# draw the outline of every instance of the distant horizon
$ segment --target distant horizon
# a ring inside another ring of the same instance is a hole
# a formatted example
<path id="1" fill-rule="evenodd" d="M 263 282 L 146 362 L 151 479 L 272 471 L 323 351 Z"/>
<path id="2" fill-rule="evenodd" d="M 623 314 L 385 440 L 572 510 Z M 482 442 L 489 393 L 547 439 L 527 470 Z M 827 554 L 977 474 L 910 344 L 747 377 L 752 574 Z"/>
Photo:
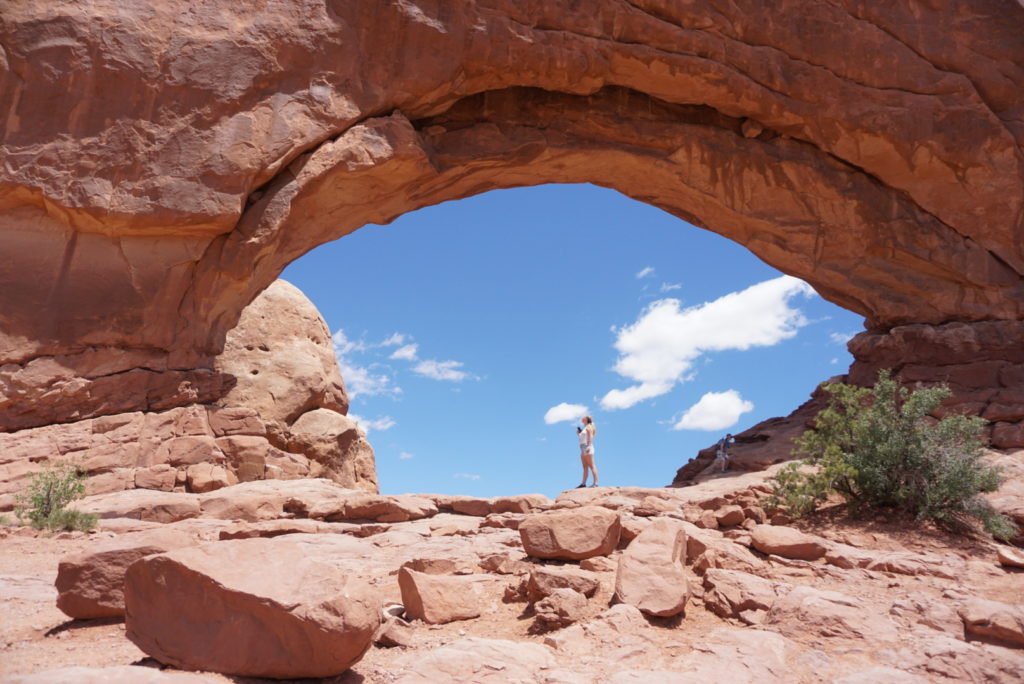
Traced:
<path id="1" fill-rule="evenodd" d="M 846 371 L 852 360 L 844 343 L 863 328 L 863 318 L 822 299 L 809 285 L 767 266 L 744 247 L 614 191 L 590 185 L 545 185 L 492 192 L 407 213 L 388 226 L 369 226 L 310 252 L 290 265 L 281 276 L 306 292 L 329 324 L 351 403 L 350 412 L 367 431 L 375 452 L 381 493 L 423 492 L 483 496 L 533 492 L 554 496 L 579 484 L 581 470 L 573 425 L 584 412 L 592 414 L 598 429 L 596 461 L 602 486 L 666 487 L 680 467 L 727 432 L 738 433 L 768 418 L 787 415 L 805 401 L 819 383 Z"/>

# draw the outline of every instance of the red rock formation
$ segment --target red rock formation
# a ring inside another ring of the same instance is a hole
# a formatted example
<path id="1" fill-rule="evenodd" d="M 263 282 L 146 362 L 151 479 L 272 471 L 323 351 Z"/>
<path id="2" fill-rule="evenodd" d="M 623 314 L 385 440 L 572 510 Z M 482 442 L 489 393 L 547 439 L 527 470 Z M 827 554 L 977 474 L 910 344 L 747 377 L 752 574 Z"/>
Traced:
<path id="1" fill-rule="evenodd" d="M 213 362 L 246 305 L 294 259 L 317 245 L 420 207 L 497 188 L 553 182 L 591 182 L 610 187 L 744 244 L 765 261 L 812 284 L 825 298 L 865 315 L 872 334 L 885 335 L 896 325 L 1021 321 L 1024 316 L 1024 38 L 1024 7 L 1004 0 L 927 4 L 909 2 L 671 3 L 658 0 L 580 5 L 569 0 L 477 3 L 275 0 L 259 5 L 158 3 L 93 0 L 77 3 L 7 3 L 0 26 L 0 156 L 0 431 L 120 413 L 216 402 L 229 388 Z M 998 444 L 1023 441 L 1017 399 L 1004 393 L 984 400 Z"/>
<path id="2" fill-rule="evenodd" d="M 238 325 L 228 333 L 225 351 L 215 359 L 215 372 L 231 389 L 213 404 L 200 404 L 161 411 L 135 411 L 0 434 L 0 511 L 12 509 L 14 495 L 34 472 L 52 461 L 72 461 L 88 474 L 87 493 L 98 494 L 136 488 L 205 492 L 242 481 L 325 476 L 345 486 L 377 491 L 374 454 L 364 435 L 346 415 L 348 402 L 328 329 L 314 306 L 295 286 L 277 280 L 246 308 Z M 316 441 L 305 440 L 310 424 L 319 426 Z M 31 409 L 31 399 L 15 404 L 15 413 L 24 405 Z M 81 383 L 81 378 L 69 378 L 70 385 Z"/>

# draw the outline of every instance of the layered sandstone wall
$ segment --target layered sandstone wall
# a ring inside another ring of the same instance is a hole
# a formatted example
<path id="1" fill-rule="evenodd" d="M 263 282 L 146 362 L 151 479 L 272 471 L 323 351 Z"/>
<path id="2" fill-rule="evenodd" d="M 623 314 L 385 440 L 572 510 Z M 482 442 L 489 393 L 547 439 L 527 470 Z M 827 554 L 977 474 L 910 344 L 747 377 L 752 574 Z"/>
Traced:
<path id="1" fill-rule="evenodd" d="M 15 496 L 37 470 L 57 462 L 73 463 L 87 473 L 87 494 L 98 494 L 137 488 L 167 491 L 205 492 L 242 481 L 327 476 L 345 487 L 378 491 L 373 450 L 355 423 L 347 417 L 348 401 L 327 326 L 312 303 L 294 286 L 278 279 L 246 309 L 236 328 L 229 332 L 224 352 L 215 361 L 216 372 L 230 389 L 215 401 L 158 411 L 116 412 L 110 415 L 0 434 L 0 511 L 12 509 Z"/>

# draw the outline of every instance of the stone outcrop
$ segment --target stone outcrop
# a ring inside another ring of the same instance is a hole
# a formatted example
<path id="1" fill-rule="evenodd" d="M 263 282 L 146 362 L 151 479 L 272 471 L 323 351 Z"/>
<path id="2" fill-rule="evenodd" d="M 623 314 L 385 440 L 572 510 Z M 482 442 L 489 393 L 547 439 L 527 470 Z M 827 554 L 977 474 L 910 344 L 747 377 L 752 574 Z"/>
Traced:
<path id="1" fill-rule="evenodd" d="M 326 325 L 311 302 L 295 286 L 277 280 L 246 309 L 238 326 L 228 334 L 227 348 L 217 359 L 218 373 L 232 379 L 233 388 L 215 404 L 201 404 L 158 411 L 135 411 L 0 434 L 0 511 L 12 509 L 14 495 L 38 469 L 54 462 L 72 462 L 88 475 L 87 494 L 99 494 L 137 488 L 164 491 L 206 492 L 243 481 L 327 476 L 345 486 L 377 491 L 374 454 L 364 435 L 345 414 L 348 403 Z"/>
<path id="2" fill-rule="evenodd" d="M 822 539 L 790 527 L 765 524 L 754 527 L 751 533 L 751 546 L 765 554 L 773 554 L 786 558 L 811 561 L 825 556 L 828 549 L 827 545 Z"/>
<path id="3" fill-rule="evenodd" d="M 971 637 L 992 642 L 1013 648 L 1024 649 L 1024 609 L 1018 604 L 1008 604 L 984 599 L 972 598 L 962 607 L 959 613 L 963 621 L 965 632 Z"/>
<path id="4" fill-rule="evenodd" d="M 619 540 L 621 526 L 619 514 L 603 507 L 586 506 L 574 509 L 551 511 L 530 515 L 518 527 L 524 549 L 529 556 L 542 559 L 580 560 L 595 556 L 607 555 L 615 549 Z"/>
<path id="5" fill-rule="evenodd" d="M 537 7 L 507 0 L 442 9 L 429 3 L 275 1 L 258 7 L 211 4 L 182 12 L 178 3 L 90 0 L 79 3 L 14 3 L 6 7 L 0 33 L 0 120 L 6 121 L 0 144 L 0 292 L 0 430 L 10 431 L 103 416 L 216 403 L 239 388 L 215 361 L 246 306 L 300 254 L 370 223 L 385 223 L 413 209 L 497 188 L 552 182 L 590 182 L 610 187 L 741 243 L 779 270 L 806 280 L 826 298 L 865 316 L 872 335 L 891 335 L 899 325 L 958 326 L 980 330 L 1024 319 L 1024 153 L 1022 5 L 1004 0 L 930 4 L 803 1 L 778 5 L 553 2 Z M 1021 443 L 1020 402 L 1003 380 L 977 367 L 989 396 L 971 402 L 994 420 L 993 439 L 1001 445 Z M 926 351 L 911 344 L 904 362 L 912 368 Z M 310 388 L 332 403 L 330 383 Z M 1023 342 L 1018 329 L 1005 325 L 1013 345 Z"/>
<path id="6" fill-rule="evenodd" d="M 398 573 L 398 582 L 401 592 L 402 600 L 408 618 L 421 620 L 430 624 L 443 624 L 455 621 L 475 618 L 481 615 L 481 601 L 475 590 L 472 582 L 465 577 L 441 575 L 414 571 L 408 567 L 402 567 Z"/>
<path id="7" fill-rule="evenodd" d="M 204 670 L 251 677 L 290 678 L 325 677 L 341 674 L 364 655 L 381 620 L 379 598 L 365 583 L 349 578 L 336 559 L 351 554 L 357 542 L 338 535 L 328 537 L 334 544 L 303 545 L 284 539 L 255 539 L 224 541 L 147 557 L 131 565 L 125 579 L 126 634 L 140 649 L 161 662 L 183 669 Z"/>
<path id="8" fill-rule="evenodd" d="M 123 616 L 125 611 L 123 590 L 125 574 L 130 565 L 143 557 L 189 546 L 195 543 L 195 537 L 182 530 L 156 529 L 124 535 L 101 545 L 93 551 L 62 560 L 59 566 L 55 585 L 58 592 L 57 607 L 71 618 L 86 619 Z"/>
<path id="9" fill-rule="evenodd" d="M 686 561 L 687 537 L 685 530 L 678 521 L 663 518 L 655 521 L 634 539 L 620 557 L 616 575 L 615 596 L 620 601 L 636 607 L 646 614 L 657 617 L 670 617 L 683 612 L 690 594 L 688 583 L 684 570 Z"/>

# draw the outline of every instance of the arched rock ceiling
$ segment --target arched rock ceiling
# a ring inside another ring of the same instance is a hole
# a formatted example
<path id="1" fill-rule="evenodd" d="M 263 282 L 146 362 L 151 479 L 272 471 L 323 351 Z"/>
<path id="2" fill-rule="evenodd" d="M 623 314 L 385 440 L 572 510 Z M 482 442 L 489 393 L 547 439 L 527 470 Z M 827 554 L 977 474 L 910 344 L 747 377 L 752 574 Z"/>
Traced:
<path id="1" fill-rule="evenodd" d="M 592 182 L 614 188 L 742 243 L 772 265 L 810 281 L 825 297 L 865 315 L 876 330 L 903 323 L 1021 319 L 1024 309 L 1024 9 L 1014 0 L 882 3 L 852 0 L 730 1 L 578 0 L 271 0 L 261 3 L 92 0 L 74 3 L 24 3 L 0 1 L 0 291 L 0 361 L 23 369 L 51 358 L 70 373 L 115 373 L 140 366 L 158 372 L 195 367 L 216 350 L 243 307 L 292 260 L 322 242 L 419 207 L 496 188 L 551 182 Z M 119 353 L 111 370 L 99 357 Z"/>

